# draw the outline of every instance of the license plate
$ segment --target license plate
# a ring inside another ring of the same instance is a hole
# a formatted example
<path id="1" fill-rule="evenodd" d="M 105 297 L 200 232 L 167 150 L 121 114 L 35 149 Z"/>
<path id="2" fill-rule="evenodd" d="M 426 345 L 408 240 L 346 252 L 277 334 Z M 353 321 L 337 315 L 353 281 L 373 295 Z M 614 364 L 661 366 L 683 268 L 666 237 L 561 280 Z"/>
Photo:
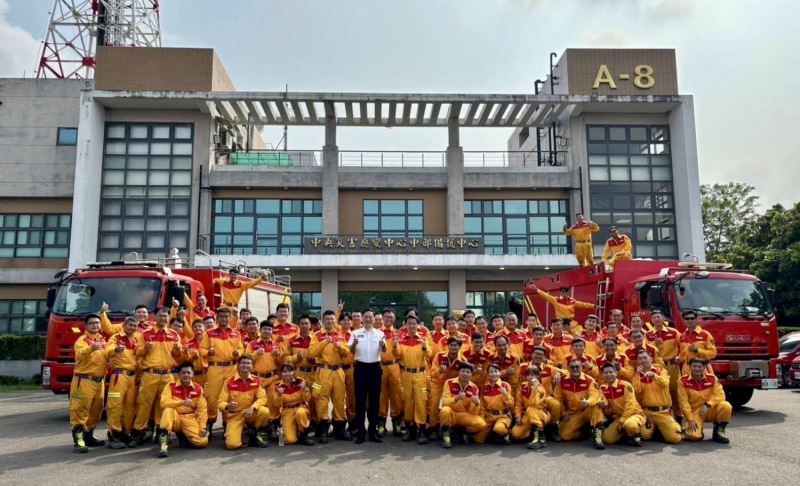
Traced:
<path id="1" fill-rule="evenodd" d="M 778 380 L 776 379 L 762 379 L 762 389 L 778 389 Z"/>

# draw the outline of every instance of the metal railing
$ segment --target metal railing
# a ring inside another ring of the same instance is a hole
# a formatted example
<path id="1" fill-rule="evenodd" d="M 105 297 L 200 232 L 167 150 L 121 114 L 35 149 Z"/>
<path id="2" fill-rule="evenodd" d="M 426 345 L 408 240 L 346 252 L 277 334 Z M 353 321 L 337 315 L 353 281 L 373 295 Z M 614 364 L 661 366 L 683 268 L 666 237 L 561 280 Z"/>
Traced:
<path id="1" fill-rule="evenodd" d="M 229 155 L 229 163 L 232 165 L 244 165 L 264 167 L 318 167 L 322 165 L 322 155 L 321 151 L 307 150 L 287 151 L 277 150 L 250 150 L 252 151 L 234 152 Z"/>
<path id="2" fill-rule="evenodd" d="M 445 157 L 445 152 L 441 151 L 347 151 L 339 150 L 339 166 L 344 167 L 427 167 L 437 168 L 446 166 Z"/>
<path id="3" fill-rule="evenodd" d="M 562 166 L 566 165 L 566 151 L 543 151 L 539 152 L 535 151 L 464 151 L 464 167 L 533 167 Z"/>

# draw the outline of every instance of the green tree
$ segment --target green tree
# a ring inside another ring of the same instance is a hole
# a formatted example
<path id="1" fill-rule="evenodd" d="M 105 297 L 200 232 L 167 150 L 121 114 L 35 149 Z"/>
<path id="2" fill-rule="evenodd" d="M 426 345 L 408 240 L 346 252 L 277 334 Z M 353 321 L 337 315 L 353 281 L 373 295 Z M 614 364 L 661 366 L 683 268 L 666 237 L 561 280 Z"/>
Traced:
<path id="1" fill-rule="evenodd" d="M 731 263 L 738 268 L 743 268 L 752 272 L 762 280 L 774 285 L 781 313 L 779 318 L 783 325 L 800 323 L 800 203 L 796 203 L 793 208 L 787 209 L 780 205 L 774 206 L 763 215 L 757 216 L 743 227 L 737 236 L 729 254 Z"/>
<path id="2" fill-rule="evenodd" d="M 729 261 L 731 250 L 741 232 L 757 217 L 756 208 L 759 197 L 753 194 L 754 187 L 746 183 L 730 182 L 725 184 L 701 185 L 703 229 L 707 261 Z"/>

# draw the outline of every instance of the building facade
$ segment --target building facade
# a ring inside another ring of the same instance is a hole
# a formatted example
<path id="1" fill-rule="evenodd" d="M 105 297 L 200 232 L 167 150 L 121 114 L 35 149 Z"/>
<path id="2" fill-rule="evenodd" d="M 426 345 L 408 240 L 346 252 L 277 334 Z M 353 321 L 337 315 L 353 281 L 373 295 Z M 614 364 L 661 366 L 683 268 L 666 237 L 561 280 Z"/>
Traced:
<path id="1" fill-rule="evenodd" d="M 94 82 L 4 80 L 0 96 L 5 145 L 0 148 L 6 170 L 0 207 L 4 233 L 0 250 L 0 332 L 36 332 L 45 289 L 58 269 L 126 258 L 163 258 L 171 248 L 196 257 L 197 264 L 242 263 L 291 275 L 295 311 L 319 312 L 344 300 L 348 309 L 370 306 L 417 306 L 426 316 L 437 310 L 472 309 L 482 314 L 506 311 L 509 299 L 521 293 L 523 280 L 575 264 L 572 243 L 561 231 L 580 211 L 602 226 L 594 242 L 598 257 L 609 225 L 616 225 L 634 240 L 636 257 L 674 259 L 687 252 L 703 258 L 699 187 L 692 97 L 678 94 L 674 50 L 566 50 L 539 94 L 278 93 L 237 91 L 211 49 L 100 48 Z M 440 151 L 355 151 L 337 144 L 337 128 L 447 127 L 447 145 Z M 265 125 L 322 126 L 325 134 L 317 151 L 266 151 L 256 129 Z M 461 131 L 466 126 L 512 131 L 506 152 L 471 152 L 461 148 Z"/>

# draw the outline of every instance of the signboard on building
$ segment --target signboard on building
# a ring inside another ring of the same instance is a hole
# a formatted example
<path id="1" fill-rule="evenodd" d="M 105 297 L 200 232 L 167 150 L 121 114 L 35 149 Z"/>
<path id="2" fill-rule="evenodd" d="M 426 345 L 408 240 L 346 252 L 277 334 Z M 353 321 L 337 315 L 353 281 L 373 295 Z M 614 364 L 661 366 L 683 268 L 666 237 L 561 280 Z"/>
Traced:
<path id="1" fill-rule="evenodd" d="M 559 84 L 566 84 L 568 93 L 575 95 L 621 95 L 625 96 L 658 95 L 678 95 L 676 59 L 674 49 L 567 49 L 564 58 L 560 59 L 559 64 L 566 62 L 566 76 L 564 76 L 563 66 L 559 66 L 561 77 Z"/>
<path id="2" fill-rule="evenodd" d="M 484 254 L 484 242 L 482 237 L 476 237 L 456 235 L 449 236 L 392 237 L 336 236 L 317 236 L 304 238 L 304 254 L 446 254 Z"/>

